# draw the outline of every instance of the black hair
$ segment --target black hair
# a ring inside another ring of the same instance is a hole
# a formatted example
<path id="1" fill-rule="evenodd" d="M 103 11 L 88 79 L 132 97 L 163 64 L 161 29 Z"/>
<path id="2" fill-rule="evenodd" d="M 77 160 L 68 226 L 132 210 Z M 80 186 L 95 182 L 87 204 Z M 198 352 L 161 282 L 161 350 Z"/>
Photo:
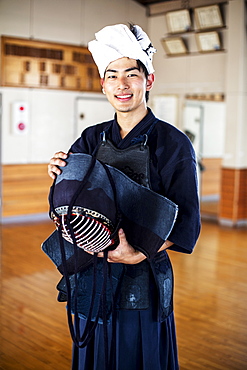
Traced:
<path id="1" fill-rule="evenodd" d="M 144 74 L 146 78 L 147 79 L 149 75 L 149 74 L 146 67 L 145 66 L 140 60 L 137 60 L 138 69 L 143 72 L 144 72 Z M 149 95 L 150 91 L 146 91 L 145 96 L 146 101 L 147 103 L 149 99 Z"/>
<path id="2" fill-rule="evenodd" d="M 149 74 L 145 65 L 139 60 L 137 60 L 138 69 L 143 72 L 144 72 L 146 79 L 148 78 Z M 129 28 L 130 30 L 136 38 L 137 40 L 138 42 L 139 40 L 137 34 L 136 29 L 133 23 L 129 23 Z M 148 102 L 149 98 L 149 91 L 146 91 L 145 98 L 146 98 L 146 102 Z"/>

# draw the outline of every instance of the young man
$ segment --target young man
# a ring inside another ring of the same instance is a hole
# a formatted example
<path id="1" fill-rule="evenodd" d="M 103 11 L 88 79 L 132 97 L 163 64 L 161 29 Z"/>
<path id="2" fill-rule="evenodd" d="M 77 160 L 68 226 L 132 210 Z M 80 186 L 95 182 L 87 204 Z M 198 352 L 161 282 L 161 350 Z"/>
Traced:
<path id="1" fill-rule="evenodd" d="M 130 169 L 135 159 L 129 151 L 135 144 L 148 145 L 149 153 L 147 168 L 139 168 L 142 175 L 133 177 L 137 182 L 142 183 L 143 176 L 152 190 L 166 197 L 178 205 L 178 215 L 172 232 L 151 261 L 147 259 L 145 254 L 130 245 L 123 230 L 119 229 L 119 244 L 116 249 L 108 252 L 108 263 L 124 263 L 126 273 L 120 289 L 121 299 L 117 314 L 116 341 L 116 370 L 178 370 L 178 362 L 173 309 L 173 284 L 172 269 L 166 248 L 185 253 L 191 253 L 198 237 L 200 228 L 199 204 L 198 200 L 195 156 L 191 143 L 184 134 L 169 124 L 157 119 L 147 105 L 146 98 L 154 83 L 154 70 L 152 64 L 152 55 L 155 51 L 148 37 L 139 26 L 131 26 L 131 29 L 124 25 L 107 26 L 96 34 L 96 40 L 89 43 L 89 48 L 100 72 L 102 89 L 111 105 L 115 108 L 115 117 L 112 121 L 106 122 L 87 128 L 71 147 L 69 152 L 93 154 L 100 143 L 103 131 L 107 138 L 108 148 L 112 152 L 107 163 L 114 166 L 114 152 L 122 150 L 124 161 L 120 167 Z M 98 324 L 94 338 L 85 349 L 74 348 L 73 369 L 105 370 L 102 349 L 103 336 L 102 325 Z M 53 179 L 62 172 L 57 166 L 65 167 L 68 154 L 57 152 L 51 160 L 47 171 Z M 95 155 L 100 159 L 105 158 L 105 153 L 99 150 Z M 84 328 L 84 320 L 80 319 L 81 328 Z M 127 175 L 131 176 L 131 172 L 126 171 Z M 104 255 L 99 253 L 99 258 Z"/>

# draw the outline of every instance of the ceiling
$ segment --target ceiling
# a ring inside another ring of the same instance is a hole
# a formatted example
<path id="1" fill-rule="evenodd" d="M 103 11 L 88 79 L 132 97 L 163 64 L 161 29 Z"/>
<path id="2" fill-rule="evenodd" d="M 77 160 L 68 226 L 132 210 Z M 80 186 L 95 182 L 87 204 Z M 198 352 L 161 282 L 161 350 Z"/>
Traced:
<path id="1" fill-rule="evenodd" d="M 147 6 L 151 5 L 152 4 L 165 2 L 170 1 L 174 1 L 172 0 L 134 0 L 137 2 L 142 5 Z"/>

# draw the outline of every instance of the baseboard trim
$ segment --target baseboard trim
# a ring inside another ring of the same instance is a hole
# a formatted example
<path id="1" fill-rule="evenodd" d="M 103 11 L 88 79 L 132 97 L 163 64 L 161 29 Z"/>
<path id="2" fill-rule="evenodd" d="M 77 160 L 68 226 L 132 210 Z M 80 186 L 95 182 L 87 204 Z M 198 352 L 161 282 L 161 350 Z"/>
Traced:
<path id="1" fill-rule="evenodd" d="M 242 220 L 240 220 L 234 221 L 229 219 L 223 218 L 219 218 L 219 223 L 221 226 L 230 227 L 247 227 L 247 221 L 246 219 Z"/>
<path id="2" fill-rule="evenodd" d="M 1 217 L 0 220 L 1 224 L 6 224 L 23 223 L 42 222 L 50 220 L 49 215 L 46 213 L 39 213 L 37 214 L 33 214 L 19 215 L 15 216 Z"/>

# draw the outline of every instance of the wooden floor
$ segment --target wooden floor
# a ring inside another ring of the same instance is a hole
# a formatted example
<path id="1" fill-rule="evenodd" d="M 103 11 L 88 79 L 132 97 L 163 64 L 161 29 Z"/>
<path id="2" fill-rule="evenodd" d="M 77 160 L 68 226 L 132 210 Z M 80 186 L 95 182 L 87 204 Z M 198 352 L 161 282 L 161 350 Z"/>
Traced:
<path id="1" fill-rule="evenodd" d="M 175 310 L 181 370 L 247 370 L 247 229 L 224 229 L 213 223 L 203 223 L 202 233 L 193 255 L 185 255 L 170 251 L 175 273 Z M 22 370 L 26 369 L 35 370 L 69 370 L 71 359 L 71 342 L 67 326 L 66 312 L 63 304 L 56 301 L 56 284 L 61 277 L 53 265 L 40 249 L 40 245 L 53 229 L 52 222 L 47 223 L 8 225 L 2 226 L 2 283 L 1 306 L 1 353 L 0 368 L 6 370 L 13 369 Z"/>

